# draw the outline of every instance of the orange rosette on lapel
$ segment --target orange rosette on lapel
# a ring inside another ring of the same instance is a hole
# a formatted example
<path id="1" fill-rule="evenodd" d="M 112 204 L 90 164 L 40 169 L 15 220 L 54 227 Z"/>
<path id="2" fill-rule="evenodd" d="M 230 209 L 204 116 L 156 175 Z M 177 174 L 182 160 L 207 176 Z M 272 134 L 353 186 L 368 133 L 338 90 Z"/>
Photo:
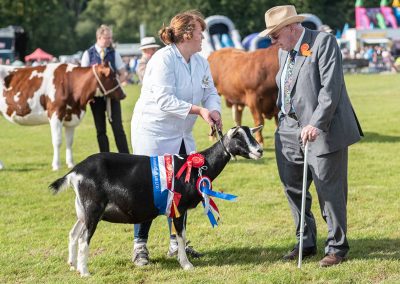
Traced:
<path id="1" fill-rule="evenodd" d="M 300 48 L 301 54 L 302 55 L 306 57 L 307 57 L 311 56 L 312 52 L 310 49 L 309 45 L 307 43 L 303 43 Z"/>

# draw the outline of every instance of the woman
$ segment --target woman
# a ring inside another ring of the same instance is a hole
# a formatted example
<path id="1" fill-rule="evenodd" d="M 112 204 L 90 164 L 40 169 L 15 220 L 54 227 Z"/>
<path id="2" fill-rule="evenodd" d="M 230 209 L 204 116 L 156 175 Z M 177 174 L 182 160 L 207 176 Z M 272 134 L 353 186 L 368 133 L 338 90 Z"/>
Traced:
<path id="1" fill-rule="evenodd" d="M 197 116 L 201 116 L 210 126 L 222 127 L 220 111 L 220 99 L 214 86 L 207 60 L 198 54 L 201 50 L 201 45 L 203 37 L 202 32 L 207 27 L 202 16 L 198 11 L 187 11 L 174 16 L 168 27 L 163 27 L 159 32 L 160 39 L 167 45 L 155 53 L 147 64 L 140 96 L 136 104 L 131 124 L 132 145 L 134 154 L 153 156 L 160 156 L 167 153 L 174 154 L 178 153 L 187 154 L 195 150 L 195 144 L 192 134 L 192 130 Z M 136 266 L 147 265 L 149 261 L 148 252 L 146 245 L 151 222 L 135 225 L 134 255 L 133 260 Z M 168 255 L 172 256 L 177 252 L 176 236 L 171 235 L 170 244 Z"/>

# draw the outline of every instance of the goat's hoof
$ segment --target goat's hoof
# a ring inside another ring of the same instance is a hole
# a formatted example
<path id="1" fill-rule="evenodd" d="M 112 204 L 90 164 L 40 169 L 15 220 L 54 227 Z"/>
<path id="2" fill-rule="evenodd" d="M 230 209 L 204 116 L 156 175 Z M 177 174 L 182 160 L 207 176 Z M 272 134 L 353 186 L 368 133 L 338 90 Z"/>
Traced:
<path id="1" fill-rule="evenodd" d="M 187 263 L 183 265 L 182 264 L 182 268 L 185 270 L 190 270 L 194 269 L 194 267 L 191 263 Z"/>
<path id="2" fill-rule="evenodd" d="M 68 170 L 69 169 L 70 169 L 74 167 L 76 165 L 73 163 L 67 163 Z"/>
<path id="3" fill-rule="evenodd" d="M 70 267 L 70 269 L 69 267 L 70 271 L 76 271 L 76 266 L 71 263 L 68 263 Z"/>
<path id="4" fill-rule="evenodd" d="M 52 168 L 53 171 L 58 171 L 60 168 L 61 167 L 57 165 L 53 165 Z"/>
<path id="5" fill-rule="evenodd" d="M 79 273 L 81 277 L 89 277 L 90 275 L 90 273 L 86 270 L 87 271 L 78 270 Z"/>

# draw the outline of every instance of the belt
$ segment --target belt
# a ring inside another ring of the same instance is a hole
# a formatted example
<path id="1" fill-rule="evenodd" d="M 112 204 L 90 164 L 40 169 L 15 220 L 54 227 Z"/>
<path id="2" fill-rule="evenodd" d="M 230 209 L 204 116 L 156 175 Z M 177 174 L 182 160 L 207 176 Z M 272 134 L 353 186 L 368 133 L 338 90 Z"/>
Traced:
<path id="1" fill-rule="evenodd" d="M 297 121 L 298 121 L 298 118 L 294 112 L 287 114 L 287 116 Z"/>

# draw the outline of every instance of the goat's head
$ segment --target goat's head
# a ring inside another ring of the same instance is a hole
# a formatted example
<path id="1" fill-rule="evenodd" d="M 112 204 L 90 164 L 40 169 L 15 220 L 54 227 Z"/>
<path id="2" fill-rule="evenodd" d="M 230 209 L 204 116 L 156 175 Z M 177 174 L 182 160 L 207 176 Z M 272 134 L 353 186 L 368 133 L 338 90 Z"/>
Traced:
<path id="1" fill-rule="evenodd" d="M 252 134 L 262 129 L 264 125 L 261 125 L 255 128 L 251 128 L 244 126 L 238 126 L 230 129 L 224 137 L 223 142 L 228 152 L 233 156 L 241 156 L 248 159 L 258 159 L 262 157 L 263 153 L 263 149 L 259 143 L 255 139 Z"/>

